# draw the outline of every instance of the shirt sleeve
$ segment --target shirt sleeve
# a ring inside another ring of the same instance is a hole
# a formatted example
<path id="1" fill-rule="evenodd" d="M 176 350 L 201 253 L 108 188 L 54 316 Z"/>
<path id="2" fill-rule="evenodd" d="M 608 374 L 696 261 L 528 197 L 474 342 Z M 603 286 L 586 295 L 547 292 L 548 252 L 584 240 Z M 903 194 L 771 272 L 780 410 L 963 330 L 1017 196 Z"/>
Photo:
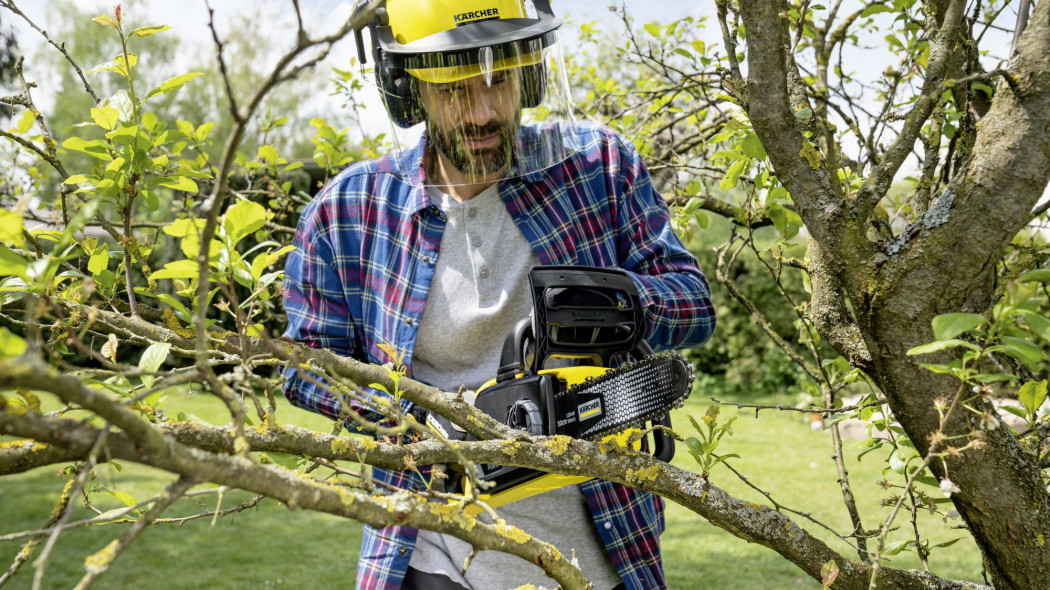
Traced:
<path id="1" fill-rule="evenodd" d="M 647 322 L 646 340 L 656 351 L 700 345 L 710 339 L 715 327 L 715 312 L 711 301 L 709 284 L 695 258 L 685 247 L 672 229 L 669 210 L 665 200 L 654 190 L 648 171 L 636 150 L 623 137 L 615 136 L 616 157 L 619 164 L 618 177 L 617 254 L 623 269 L 629 272 L 637 287 Z"/>
<path id="2" fill-rule="evenodd" d="M 340 256 L 333 243 L 329 209 L 322 193 L 303 211 L 293 242 L 296 248 L 289 256 L 285 269 L 283 295 L 288 324 L 284 336 L 311 348 L 327 349 L 336 354 L 363 360 L 357 332 L 357 322 L 341 277 L 341 267 L 352 263 L 345 255 Z M 371 411 L 345 389 L 331 386 L 323 377 L 299 367 L 285 369 L 283 387 L 286 398 L 295 406 L 336 419 L 346 416 L 345 409 L 350 409 L 371 420 L 379 420 L 379 415 Z"/>

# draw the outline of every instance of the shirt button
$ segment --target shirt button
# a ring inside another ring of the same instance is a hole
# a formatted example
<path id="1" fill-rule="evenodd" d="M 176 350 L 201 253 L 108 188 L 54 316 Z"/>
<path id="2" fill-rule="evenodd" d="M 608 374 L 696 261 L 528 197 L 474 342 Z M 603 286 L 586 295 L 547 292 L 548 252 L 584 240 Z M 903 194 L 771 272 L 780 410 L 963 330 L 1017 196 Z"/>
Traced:
<path id="1" fill-rule="evenodd" d="M 408 549 L 405 547 L 401 547 L 398 549 L 398 553 L 401 557 L 402 556 L 406 555 L 408 553 Z"/>
<path id="2" fill-rule="evenodd" d="M 610 521 L 606 521 L 603 525 L 603 528 L 606 530 L 611 530 L 612 528 L 612 524 Z"/>
<path id="3" fill-rule="evenodd" d="M 479 237 L 475 237 L 472 241 L 472 245 L 476 248 L 480 248 L 483 243 L 483 240 Z"/>
<path id="4" fill-rule="evenodd" d="M 469 208 L 467 211 L 467 217 L 471 219 L 475 219 L 477 215 L 477 210 L 474 208 Z"/>
<path id="5" fill-rule="evenodd" d="M 415 319 L 410 317 L 405 319 L 405 323 L 410 326 L 414 325 L 415 323 Z"/>
<path id="6" fill-rule="evenodd" d="M 487 267 L 483 267 L 480 269 L 479 276 L 483 279 L 488 278 L 489 274 L 489 269 L 488 271 Z"/>

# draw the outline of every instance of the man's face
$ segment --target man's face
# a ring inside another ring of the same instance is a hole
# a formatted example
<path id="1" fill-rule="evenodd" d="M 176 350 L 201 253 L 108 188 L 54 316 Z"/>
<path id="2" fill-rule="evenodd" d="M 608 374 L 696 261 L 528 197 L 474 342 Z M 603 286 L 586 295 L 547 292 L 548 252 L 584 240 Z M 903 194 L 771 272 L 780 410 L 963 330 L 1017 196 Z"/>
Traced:
<path id="1" fill-rule="evenodd" d="M 520 86 L 516 70 L 503 70 L 492 73 L 491 84 L 487 84 L 482 75 L 460 81 L 443 84 L 420 83 L 420 93 L 425 112 L 428 137 L 441 156 L 459 173 L 466 177 L 463 181 L 468 183 L 490 180 L 503 174 L 510 161 L 512 147 L 520 122 Z"/>

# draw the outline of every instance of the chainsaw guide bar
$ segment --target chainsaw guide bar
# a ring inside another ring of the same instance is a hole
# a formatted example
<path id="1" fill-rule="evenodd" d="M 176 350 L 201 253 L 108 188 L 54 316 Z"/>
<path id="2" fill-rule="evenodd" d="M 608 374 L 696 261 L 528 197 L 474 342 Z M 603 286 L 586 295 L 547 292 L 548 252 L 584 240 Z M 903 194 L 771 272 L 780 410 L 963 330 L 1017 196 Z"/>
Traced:
<path id="1" fill-rule="evenodd" d="M 658 419 L 672 409 L 681 407 L 691 391 L 694 375 L 692 366 L 681 354 L 671 351 L 629 362 L 553 395 L 556 433 L 596 442 L 607 435 L 617 433 L 629 428 L 641 428 L 646 421 Z"/>

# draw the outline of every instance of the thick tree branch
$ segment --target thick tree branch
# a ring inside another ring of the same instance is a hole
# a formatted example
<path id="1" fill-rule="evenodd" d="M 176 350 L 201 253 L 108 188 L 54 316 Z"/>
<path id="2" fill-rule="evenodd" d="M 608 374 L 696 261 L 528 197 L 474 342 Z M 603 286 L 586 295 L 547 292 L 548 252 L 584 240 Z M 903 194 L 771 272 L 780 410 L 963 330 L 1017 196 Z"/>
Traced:
<path id="1" fill-rule="evenodd" d="M 864 370 L 869 370 L 871 365 L 871 354 L 856 323 L 846 305 L 842 288 L 837 277 L 829 267 L 820 244 L 810 238 L 808 242 L 808 262 L 807 266 L 811 282 L 812 292 L 810 316 L 816 329 L 829 343 L 853 365 Z"/>
<path id="2" fill-rule="evenodd" d="M 857 194 L 851 207 L 853 219 L 866 220 L 889 189 L 897 172 L 914 148 L 924 126 L 941 99 L 943 81 L 947 78 L 950 61 L 958 54 L 962 41 L 961 34 L 966 0 L 951 0 L 936 39 L 930 39 L 930 55 L 924 81 L 915 105 L 907 116 L 900 134 L 883 156 L 882 160 Z"/>
<path id="3" fill-rule="evenodd" d="M 781 3 L 764 0 L 740 0 L 741 11 L 748 36 L 748 115 L 776 171 L 778 178 L 789 180 L 784 184 L 790 191 L 798 213 L 813 236 L 822 243 L 832 242 L 835 233 L 843 230 L 842 203 L 837 180 L 830 176 L 818 150 L 802 133 L 789 100 L 790 95 L 788 64 L 793 63 L 788 53 L 787 30 L 781 15 Z"/>

